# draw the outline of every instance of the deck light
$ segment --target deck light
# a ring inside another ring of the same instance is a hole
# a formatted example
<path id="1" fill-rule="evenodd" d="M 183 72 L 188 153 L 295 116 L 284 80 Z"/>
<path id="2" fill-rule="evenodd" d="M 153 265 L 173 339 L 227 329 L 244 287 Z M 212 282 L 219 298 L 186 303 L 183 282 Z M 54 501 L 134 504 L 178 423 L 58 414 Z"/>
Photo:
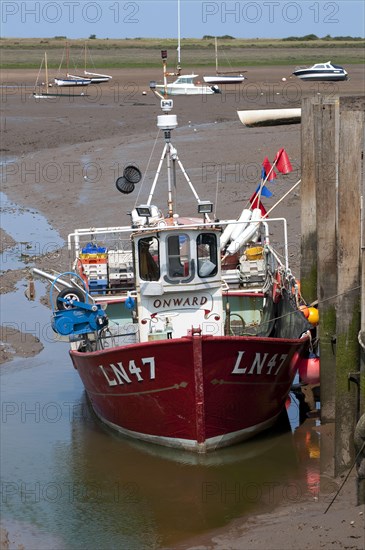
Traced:
<path id="1" fill-rule="evenodd" d="M 152 215 L 151 207 L 148 205 L 139 205 L 141 206 L 137 206 L 136 209 L 138 216 L 150 218 Z"/>
<path id="2" fill-rule="evenodd" d="M 212 203 L 209 201 L 199 201 L 198 206 L 198 213 L 204 214 L 208 214 L 213 212 L 213 203 Z"/>

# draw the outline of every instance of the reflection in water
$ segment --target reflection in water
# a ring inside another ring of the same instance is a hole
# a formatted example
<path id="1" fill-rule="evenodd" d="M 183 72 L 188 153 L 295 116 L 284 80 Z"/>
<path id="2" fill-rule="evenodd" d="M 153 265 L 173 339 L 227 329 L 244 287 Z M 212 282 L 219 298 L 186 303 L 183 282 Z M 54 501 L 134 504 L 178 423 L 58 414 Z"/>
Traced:
<path id="1" fill-rule="evenodd" d="M 297 470 L 297 463 L 291 434 L 287 432 L 270 437 L 261 437 L 243 444 L 206 455 L 198 455 L 125 439 L 104 428 L 85 405 L 83 418 L 72 423 L 72 440 L 70 448 L 64 451 L 72 457 L 68 473 L 79 491 L 87 491 L 92 488 L 94 504 L 93 509 L 88 511 L 88 520 L 105 522 L 109 523 L 108 538 L 111 545 L 127 535 L 138 541 L 139 548 L 148 543 L 152 549 L 160 544 L 171 544 L 186 537 L 221 526 L 234 517 L 270 508 L 282 499 L 285 493 L 292 494 L 292 488 L 287 484 Z M 76 507 L 80 513 L 85 503 L 77 499 Z M 90 415 L 85 423 L 86 411 Z"/>
<path id="2" fill-rule="evenodd" d="M 90 409 L 77 373 L 72 369 L 68 354 L 68 345 L 55 342 L 41 329 L 41 340 L 45 347 L 37 357 L 16 360 L 1 367 L 2 417 L 1 432 L 3 520 L 5 524 L 31 526 L 39 541 L 53 539 L 52 548 L 87 548 L 91 550 L 108 548 L 151 549 L 166 546 L 172 547 L 180 541 L 225 525 L 232 519 L 269 511 L 279 503 L 294 503 L 303 498 L 318 496 L 318 434 L 313 423 L 307 429 L 303 426 L 292 432 L 287 428 L 204 456 L 125 439 L 108 429 L 97 420 Z M 28 331 L 39 329 L 50 312 L 38 303 L 32 303 L 32 321 L 27 326 Z"/>

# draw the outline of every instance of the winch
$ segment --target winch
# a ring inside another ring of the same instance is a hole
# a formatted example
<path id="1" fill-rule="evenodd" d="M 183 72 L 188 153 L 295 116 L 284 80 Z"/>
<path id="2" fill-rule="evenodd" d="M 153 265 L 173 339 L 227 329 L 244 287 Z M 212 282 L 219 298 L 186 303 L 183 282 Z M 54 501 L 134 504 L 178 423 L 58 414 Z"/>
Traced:
<path id="1" fill-rule="evenodd" d="M 108 324 L 108 318 L 100 305 L 86 303 L 73 300 L 72 307 L 71 309 L 59 310 L 54 312 L 52 323 L 52 329 L 59 334 L 64 336 L 69 335 L 80 335 L 97 331 L 99 331 Z"/>
<path id="2" fill-rule="evenodd" d="M 55 332 L 63 336 L 74 335 L 81 335 L 94 332 L 99 331 L 108 325 L 108 318 L 100 304 L 95 304 L 86 290 L 82 291 L 80 287 L 71 286 L 58 293 L 56 300 L 56 309 L 52 306 L 53 311 L 52 328 Z M 65 275 L 70 275 L 73 277 L 78 277 L 84 285 L 84 282 L 77 274 L 68 272 L 60 275 L 54 280 L 50 290 L 50 300 L 53 305 L 52 292 L 55 285 L 60 278 Z M 84 301 L 87 296 L 90 300 L 90 303 Z"/>

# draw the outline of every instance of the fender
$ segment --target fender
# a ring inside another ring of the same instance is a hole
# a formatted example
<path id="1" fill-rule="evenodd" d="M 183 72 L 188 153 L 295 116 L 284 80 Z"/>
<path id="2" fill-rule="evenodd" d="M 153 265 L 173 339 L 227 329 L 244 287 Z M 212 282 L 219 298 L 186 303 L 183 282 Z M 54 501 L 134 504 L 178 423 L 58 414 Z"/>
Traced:
<path id="1" fill-rule="evenodd" d="M 242 246 L 252 239 L 256 232 L 259 226 L 262 216 L 262 211 L 258 208 L 252 211 L 251 221 L 257 222 L 255 223 L 246 223 L 247 227 L 240 233 L 236 239 L 231 242 L 227 249 L 227 254 L 233 254 L 237 252 Z"/>

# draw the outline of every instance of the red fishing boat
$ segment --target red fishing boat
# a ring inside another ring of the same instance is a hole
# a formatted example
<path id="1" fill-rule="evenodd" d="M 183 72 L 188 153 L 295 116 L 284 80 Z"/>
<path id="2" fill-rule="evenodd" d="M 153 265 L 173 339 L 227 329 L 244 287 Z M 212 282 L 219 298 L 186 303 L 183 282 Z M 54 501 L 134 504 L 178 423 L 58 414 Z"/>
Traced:
<path id="1" fill-rule="evenodd" d="M 199 452 L 206 452 L 241 441 L 271 427 L 285 408 L 286 400 L 301 360 L 308 355 L 311 325 L 300 309 L 303 302 L 297 282 L 289 269 L 286 223 L 285 219 L 269 219 L 260 206 L 261 185 L 255 201 L 236 220 L 211 220 L 212 202 L 200 199 L 171 142 L 171 132 L 177 125 L 176 115 L 171 114 L 172 100 L 161 99 L 163 114 L 158 116 L 158 126 L 164 133 L 164 148 L 147 201 L 131 212 L 130 226 L 78 229 L 69 236 L 68 243 L 74 262 L 70 272 L 54 276 L 35 270 L 53 280 L 50 291 L 54 304 L 52 326 L 56 333 L 70 340 L 70 355 L 95 412 L 102 421 L 123 434 L 149 442 Z M 178 164 L 197 202 L 197 216 L 186 218 L 178 215 L 172 198 Z M 166 161 L 168 211 L 165 216 L 152 202 L 162 166 Z M 129 165 L 115 184 L 121 193 L 131 193 L 141 177 L 140 169 Z M 283 263 L 269 242 L 269 225 L 273 220 L 283 228 Z"/>

